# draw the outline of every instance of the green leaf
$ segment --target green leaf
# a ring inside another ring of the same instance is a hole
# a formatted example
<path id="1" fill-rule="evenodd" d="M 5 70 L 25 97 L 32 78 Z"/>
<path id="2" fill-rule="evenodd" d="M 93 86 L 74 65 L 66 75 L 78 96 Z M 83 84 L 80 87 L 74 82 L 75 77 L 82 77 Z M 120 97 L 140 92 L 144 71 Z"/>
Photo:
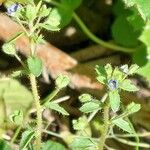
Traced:
<path id="1" fill-rule="evenodd" d="M 14 126 L 8 117 L 16 110 L 20 109 L 25 114 L 31 106 L 32 102 L 33 102 L 33 98 L 31 93 L 27 88 L 20 84 L 17 80 L 6 78 L 1 78 L 0 81 L 0 115 L 1 113 L 0 122 L 1 126 L 6 119 L 8 123 L 9 121 L 9 125 L 13 125 Z M 5 113 L 3 111 L 3 100 L 5 103 L 6 109 L 10 111 L 7 111 L 7 116 L 5 116 Z"/>
<path id="2" fill-rule="evenodd" d="M 81 106 L 79 110 L 84 113 L 88 113 L 92 112 L 96 110 L 100 110 L 101 109 L 100 102 L 95 101 L 97 102 L 91 101 L 92 102 L 88 102 L 82 105 L 82 108 Z"/>
<path id="3" fill-rule="evenodd" d="M 0 140 L 0 150 L 11 150 L 11 148 L 7 143 L 7 142 L 1 139 Z"/>
<path id="4" fill-rule="evenodd" d="M 28 145 L 34 137 L 35 135 L 34 131 L 26 130 L 28 131 L 23 132 L 22 136 L 19 147 L 19 150 L 24 150 Z"/>
<path id="5" fill-rule="evenodd" d="M 135 9 L 133 12 L 133 14 L 128 16 L 127 19 L 130 25 L 133 27 L 134 31 L 142 31 L 144 26 L 145 26 L 145 22 L 142 17 L 138 14 L 139 12 Z"/>
<path id="6" fill-rule="evenodd" d="M 134 84 L 132 84 L 130 80 L 126 79 L 125 80 L 124 79 L 120 85 L 120 88 L 126 91 L 133 92 L 135 92 L 139 90 Z"/>
<path id="7" fill-rule="evenodd" d="M 105 84 L 107 79 L 107 74 L 105 68 L 102 66 L 100 66 L 96 65 L 95 69 L 98 76 L 97 75 L 97 79 L 100 83 Z"/>
<path id="8" fill-rule="evenodd" d="M 116 119 L 111 122 L 113 123 L 120 128 L 125 131 L 129 133 L 133 133 L 133 131 L 129 123 L 121 118 L 117 119 Z"/>
<path id="9" fill-rule="evenodd" d="M 144 2 L 141 0 L 123 0 L 127 7 L 132 7 L 133 5 L 136 9 L 137 7 L 137 9 L 144 20 L 149 19 L 150 17 L 150 11 L 149 7 L 150 5 L 150 1 L 148 0 L 144 0 Z"/>
<path id="10" fill-rule="evenodd" d="M 89 94 L 83 94 L 79 96 L 79 100 L 83 103 L 88 102 L 92 100 L 92 96 Z"/>
<path id="11" fill-rule="evenodd" d="M 11 75 L 12 78 L 20 77 L 23 73 L 23 70 L 16 70 L 18 71 L 14 71 Z"/>
<path id="12" fill-rule="evenodd" d="M 73 14 L 73 10 L 71 9 L 67 9 L 66 7 L 66 9 L 59 7 L 57 8 L 56 8 L 60 18 L 60 22 L 59 27 L 62 28 L 69 24 L 71 22 Z"/>
<path id="13" fill-rule="evenodd" d="M 73 129 L 77 130 L 81 130 L 85 129 L 86 125 L 87 127 L 88 122 L 86 117 L 84 115 L 83 117 L 79 117 L 78 120 L 73 120 Z"/>
<path id="14" fill-rule="evenodd" d="M 141 105 L 139 104 L 137 104 L 133 102 L 129 104 L 128 103 L 126 110 L 129 114 L 132 114 L 139 111 L 141 109 Z"/>
<path id="15" fill-rule="evenodd" d="M 56 111 L 62 114 L 63 115 L 69 115 L 67 111 L 63 108 L 60 106 L 59 105 L 59 104 L 52 102 L 50 102 L 46 104 L 46 107 Z"/>
<path id="16" fill-rule="evenodd" d="M 113 91 L 110 91 L 109 94 L 109 98 L 111 109 L 114 111 L 112 112 L 117 112 L 119 110 L 120 104 L 120 96 L 117 90 Z"/>
<path id="17" fill-rule="evenodd" d="M 131 75 L 135 73 L 136 73 L 139 68 L 139 66 L 135 64 L 134 64 L 130 66 L 128 74 Z"/>
<path id="18" fill-rule="evenodd" d="M 71 144 L 72 145 L 70 145 L 72 149 L 82 149 L 87 148 L 85 149 L 93 147 L 94 149 L 95 145 L 95 144 L 91 139 L 87 138 L 82 137 L 84 138 L 80 137 L 77 137 L 79 138 L 75 138 Z"/>
<path id="19" fill-rule="evenodd" d="M 42 71 L 42 61 L 37 57 L 28 57 L 27 60 L 28 67 L 30 72 L 37 77 L 40 76 L 40 75 Z"/>
<path id="20" fill-rule="evenodd" d="M 42 144 L 42 150 L 66 150 L 66 149 L 62 144 L 52 141 L 47 141 L 47 142 Z"/>
<path id="21" fill-rule="evenodd" d="M 111 65 L 112 64 L 109 64 L 105 65 L 105 70 L 107 75 L 107 79 L 110 79 L 112 75 L 113 69 Z"/>
<path id="22" fill-rule="evenodd" d="M 70 80 L 68 76 L 66 75 L 60 74 L 56 79 L 55 81 L 56 85 L 59 89 L 61 89 L 65 87 L 69 84 Z"/>
<path id="23" fill-rule="evenodd" d="M 15 124 L 20 125 L 23 123 L 23 117 L 24 119 L 23 115 L 23 111 L 21 110 L 18 110 L 14 111 L 15 112 L 11 115 L 10 116 L 10 120 L 15 123 Z"/>
<path id="24" fill-rule="evenodd" d="M 39 13 L 40 17 L 47 17 L 50 13 L 51 9 L 48 9 L 46 5 L 42 5 L 42 6 Z"/>
<path id="25" fill-rule="evenodd" d="M 127 19 L 128 15 L 121 15 L 117 17 L 112 27 L 112 35 L 114 39 L 117 43 L 126 47 L 134 47 L 138 45 L 138 37 L 139 37 L 141 32 L 139 31 L 134 30 L 133 26 L 129 23 Z"/>
<path id="26" fill-rule="evenodd" d="M 61 4 L 65 6 L 63 7 L 67 7 L 74 10 L 75 9 L 79 7 L 82 1 L 83 0 L 61 0 Z"/>
<path id="27" fill-rule="evenodd" d="M 26 16 L 31 23 L 35 18 L 36 20 L 37 10 L 36 12 L 36 7 L 30 4 L 29 3 L 26 7 L 25 14 L 26 12 Z"/>
<path id="28" fill-rule="evenodd" d="M 149 37 L 150 33 L 150 20 L 148 20 L 145 27 L 144 28 L 144 29 L 140 37 L 138 38 L 148 47 L 150 47 L 150 35 Z"/>
<path id="29" fill-rule="evenodd" d="M 16 54 L 16 50 L 14 44 L 10 43 L 6 43 L 2 46 L 3 52 L 4 52 L 9 55 L 15 55 Z"/>
<path id="30" fill-rule="evenodd" d="M 41 27 L 44 27 L 48 29 L 49 30 L 54 31 L 54 28 L 56 30 L 60 30 L 59 26 L 61 21 L 61 17 L 59 12 L 57 8 L 56 8 L 52 9 L 52 10 L 49 15 L 46 21 L 45 23 L 44 21 L 44 26 L 42 23 L 43 26 Z"/>

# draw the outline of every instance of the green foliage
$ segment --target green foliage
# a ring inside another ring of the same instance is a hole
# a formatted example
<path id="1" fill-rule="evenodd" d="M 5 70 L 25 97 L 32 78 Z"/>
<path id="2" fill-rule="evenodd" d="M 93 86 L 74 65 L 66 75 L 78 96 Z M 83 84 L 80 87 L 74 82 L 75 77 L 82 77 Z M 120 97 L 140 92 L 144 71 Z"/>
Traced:
<path id="1" fill-rule="evenodd" d="M 112 35 L 114 39 L 117 43 L 126 47 L 136 47 L 134 46 L 138 45 L 138 37 L 140 36 L 140 32 L 134 29 L 132 24 L 130 24 L 128 20 L 129 16 L 127 15 L 121 15 L 117 17 L 112 27 Z"/>
<path id="2" fill-rule="evenodd" d="M 19 150 L 34 149 L 33 143 L 37 142 L 37 148 L 41 148 L 41 141 L 44 124 L 42 117 L 42 112 L 47 108 L 55 111 L 67 116 L 69 113 L 58 103 L 62 100 L 50 101 L 57 95 L 60 90 L 68 85 L 70 81 L 67 75 L 59 75 L 55 81 L 55 90 L 44 99 L 43 105 L 41 105 L 38 92 L 38 88 L 36 84 L 36 77 L 40 77 L 42 70 L 42 62 L 36 55 L 36 45 L 45 42 L 41 30 L 45 29 L 49 31 L 56 31 L 65 26 L 71 21 L 73 16 L 76 16 L 74 12 L 81 4 L 82 0 L 64 0 L 56 1 L 46 0 L 47 2 L 55 4 L 58 7 L 48 8 L 43 1 L 36 0 L 36 2 L 32 1 L 21 6 L 11 17 L 23 27 L 23 33 L 19 34 L 3 45 L 3 50 L 5 53 L 16 57 L 22 65 L 24 67 L 21 73 L 26 72 L 25 74 L 29 75 L 32 88 L 32 94 L 17 82 L 13 79 L 8 84 L 5 80 L 5 84 L 0 84 L 0 97 L 1 99 L 0 104 L 2 113 L 1 122 L 3 123 L 8 114 L 10 116 L 10 120 L 17 125 L 24 128 L 25 130 L 22 135 Z M 132 92 L 138 91 L 138 89 L 127 77 L 138 72 L 139 67 L 135 64 L 130 66 L 126 65 L 119 67 L 114 67 L 110 64 L 103 66 L 96 66 L 97 80 L 106 87 L 106 92 L 102 98 L 100 99 L 93 98 L 90 94 L 82 94 L 79 99 L 82 105 L 79 109 L 84 115 L 73 121 L 73 129 L 77 132 L 71 144 L 66 143 L 74 150 L 101 149 L 105 146 L 105 140 L 109 135 L 111 130 L 116 126 L 125 131 L 131 134 L 134 133 L 133 128 L 126 118 L 130 115 L 140 110 L 141 106 L 139 104 L 131 103 L 127 105 L 123 111 L 121 108 L 121 99 L 120 94 L 121 90 Z M 146 0 L 145 4 L 138 0 L 124 0 L 125 6 L 132 7 L 128 9 L 124 9 L 124 6 L 122 2 L 120 8 L 122 13 L 116 13 L 117 17 L 112 27 L 112 35 L 117 43 L 126 47 L 135 47 L 139 45 L 140 41 L 146 46 L 146 58 L 149 59 L 149 21 L 147 21 L 146 28 L 142 29 L 145 25 L 145 21 L 149 16 L 149 10 L 147 6 L 150 3 Z M 30 50 L 30 56 L 27 57 L 27 66 L 16 53 L 15 45 L 13 43 L 24 34 L 29 38 Z M 92 133 L 87 133 L 86 129 L 93 118 L 100 114 L 104 114 L 102 120 L 100 120 L 102 129 L 98 129 L 101 131 L 101 136 L 96 139 L 91 137 Z M 32 95 L 33 95 L 36 108 L 36 113 L 37 117 L 35 122 L 26 125 L 31 127 L 29 129 L 25 127 L 23 122 L 24 120 L 24 115 L 27 109 L 33 100 Z M 42 150 L 65 150 L 66 148 L 61 144 L 52 141 L 48 141 L 42 144 Z M 77 16 L 76 18 L 87 34 L 93 37 L 97 42 L 97 37 L 93 36 L 84 25 Z M 9 104 L 7 98 L 13 100 L 14 98 L 17 105 L 12 110 L 11 106 L 6 106 Z M 115 47 L 118 51 L 118 46 L 112 46 L 98 39 L 99 43 L 104 43 L 108 48 Z M 55 136 L 63 138 L 63 136 L 49 131 Z M 9 114 L 5 111 L 5 106 L 9 108 Z M 15 77 L 21 74 L 20 72 L 16 72 Z M 132 56 L 138 55 L 137 50 Z M 137 15 L 138 11 L 141 15 Z"/>
<path id="3" fill-rule="evenodd" d="M 28 57 L 27 60 L 28 67 L 30 72 L 37 77 L 40 76 L 40 75 L 42 71 L 42 62 L 39 58 L 34 56 L 35 57 L 32 56 L 30 57 Z"/>
<path id="4" fill-rule="evenodd" d="M 48 30 L 53 31 L 57 31 L 61 29 L 59 27 L 61 18 L 59 13 L 57 9 L 55 8 L 51 10 L 50 14 L 47 19 L 44 23 L 45 24 L 40 24 L 41 26 L 42 27 Z"/>
<path id="5" fill-rule="evenodd" d="M 130 91 L 135 92 L 139 90 L 135 85 L 131 83 L 131 81 L 127 79 L 126 79 L 121 83 L 120 88 L 126 91 L 132 92 Z"/>
<path id="6" fill-rule="evenodd" d="M 52 141 L 48 141 L 45 143 L 43 143 L 42 148 L 42 150 L 66 150 L 66 149 L 62 144 Z"/>
<path id="7" fill-rule="evenodd" d="M 31 141 L 35 135 L 34 131 L 26 130 L 27 131 L 23 132 L 20 144 L 19 149 L 20 150 L 25 150 L 25 149 Z"/>
<path id="8" fill-rule="evenodd" d="M 79 116 L 78 120 L 73 120 L 72 124 L 73 122 L 73 125 L 74 130 L 84 130 L 87 124 L 87 118 L 84 116 L 80 117 Z"/>
<path id="9" fill-rule="evenodd" d="M 145 26 L 143 31 L 140 37 L 138 38 L 146 45 L 144 46 L 143 46 L 139 49 L 133 54 L 133 61 L 139 65 L 140 67 L 138 71 L 138 75 L 139 74 L 145 77 L 149 80 L 150 78 L 150 71 L 149 73 L 150 63 L 149 59 L 150 51 L 150 43 L 149 45 L 150 37 L 149 39 L 150 27 L 149 29 L 150 25 L 150 21 L 147 21 L 146 26 Z"/>
<path id="10" fill-rule="evenodd" d="M 82 105 L 82 108 L 81 106 L 79 110 L 84 113 L 88 113 L 98 110 L 102 109 L 101 108 L 101 103 L 98 101 L 94 100 L 90 102 L 86 102 L 86 103 Z"/>
<path id="11" fill-rule="evenodd" d="M 24 116 L 23 117 L 23 112 L 20 110 L 15 110 L 13 114 L 11 115 L 10 116 L 10 120 L 14 123 L 18 125 L 22 125 Z"/>
<path id="12" fill-rule="evenodd" d="M 88 138 L 80 137 L 76 137 L 78 138 L 75 138 L 71 144 L 71 148 L 74 150 L 84 150 L 88 148 L 90 149 L 91 148 L 95 148 L 95 142 L 92 140 Z"/>
<path id="13" fill-rule="evenodd" d="M 141 108 L 140 104 L 136 104 L 133 102 L 128 105 L 127 106 L 126 111 L 130 114 L 138 112 Z"/>
<path id="14" fill-rule="evenodd" d="M 133 133 L 133 131 L 129 123 L 123 119 L 121 118 L 117 119 L 116 119 L 111 122 L 113 123 L 120 128 L 125 131 L 129 133 Z"/>
<path id="15" fill-rule="evenodd" d="M 56 111 L 62 114 L 63 115 L 70 115 L 68 113 L 63 107 L 59 106 L 60 105 L 54 102 L 50 102 L 46 104 L 46 107 Z"/>
<path id="16" fill-rule="evenodd" d="M 117 112 L 119 110 L 120 106 L 120 96 L 118 92 L 119 91 L 110 91 L 109 94 L 109 98 L 111 109 L 115 112 Z"/>
<path id="17" fill-rule="evenodd" d="M 0 81 L 0 108 L 3 108 L 5 104 L 7 110 L 9 110 L 9 113 L 8 111 L 7 116 L 5 116 L 5 112 L 4 114 L 3 109 L 0 109 L 1 118 L 0 120 L 0 124 L 2 124 L 4 120 L 7 120 L 7 117 L 13 113 L 15 111 L 19 109 L 23 111 L 25 113 L 29 108 L 33 100 L 32 94 L 22 85 L 17 81 L 12 79 L 6 78 L 1 78 Z"/>
<path id="18" fill-rule="evenodd" d="M 92 100 L 92 96 L 89 94 L 83 94 L 79 96 L 79 99 L 82 103 L 89 102 Z"/>
<path id="19" fill-rule="evenodd" d="M 135 7 L 137 9 L 144 20 L 149 19 L 150 19 L 150 11 L 149 7 L 150 5 L 150 1 L 148 0 L 144 0 L 144 2 L 140 0 L 123 0 L 127 7 Z"/>
<path id="20" fill-rule="evenodd" d="M 65 87 L 69 84 L 70 80 L 68 76 L 64 75 L 60 74 L 62 75 L 60 75 L 57 77 L 55 83 L 56 81 L 56 87 L 60 89 L 61 89 Z"/>
<path id="21" fill-rule="evenodd" d="M 0 140 L 0 149 L 3 150 L 11 150 L 11 148 L 7 143 L 7 142 L 1 139 Z"/>
<path id="22" fill-rule="evenodd" d="M 76 8 L 77 9 L 79 7 L 82 1 L 83 0 L 61 0 L 58 6 L 57 7 L 56 9 L 55 7 L 55 11 L 58 15 L 59 21 L 60 21 L 59 28 L 62 28 L 70 23 L 71 19 L 72 21 L 73 14 Z M 51 2 L 50 0 L 46 0 L 47 2 Z"/>
<path id="23" fill-rule="evenodd" d="M 4 52 L 9 55 L 15 56 L 14 55 L 16 54 L 16 50 L 14 44 L 10 43 L 6 43 L 2 46 L 3 52 Z"/>

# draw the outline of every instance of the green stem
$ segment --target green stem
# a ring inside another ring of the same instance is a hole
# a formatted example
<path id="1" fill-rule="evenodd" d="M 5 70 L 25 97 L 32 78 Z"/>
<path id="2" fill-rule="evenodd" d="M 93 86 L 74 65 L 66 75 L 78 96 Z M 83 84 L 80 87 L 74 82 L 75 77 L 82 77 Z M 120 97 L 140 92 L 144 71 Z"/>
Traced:
<path id="1" fill-rule="evenodd" d="M 101 133 L 100 142 L 99 143 L 98 150 L 103 150 L 103 149 L 105 145 L 105 140 L 106 140 L 109 127 L 109 103 L 105 103 L 107 104 L 104 106 L 104 113 L 103 118 L 104 120 L 103 129 Z"/>
<path id="2" fill-rule="evenodd" d="M 111 50 L 126 52 L 131 53 L 129 52 L 133 52 L 137 49 L 132 48 L 128 48 L 122 47 L 121 46 L 109 43 L 102 40 L 93 34 L 86 26 L 76 13 L 75 14 L 74 12 L 73 17 L 78 24 L 82 30 L 91 40 L 100 45 L 106 48 L 113 49 Z"/>
<path id="3" fill-rule="evenodd" d="M 12 138 L 10 143 L 13 144 L 16 140 L 16 139 L 18 136 L 21 130 L 22 126 L 20 125 L 16 130 L 14 136 Z"/>
<path id="4" fill-rule="evenodd" d="M 106 48 L 111 49 L 117 51 L 125 52 L 130 53 L 134 52 L 137 48 L 128 48 L 117 45 L 103 41 L 103 40 L 93 34 L 87 27 L 79 17 L 76 13 L 73 13 L 73 17 L 74 19 L 78 24 L 82 30 L 91 40 L 100 45 Z M 48 3 L 50 3 L 55 6 L 60 7 L 64 9 L 66 8 L 60 3 L 53 0 Z"/>
<path id="5" fill-rule="evenodd" d="M 134 127 L 131 122 L 129 118 L 127 116 L 127 120 L 131 127 L 134 135 L 135 135 L 135 139 L 136 143 L 135 150 L 139 150 L 139 146 L 140 140 L 134 128 Z"/>
<path id="6" fill-rule="evenodd" d="M 43 101 L 42 105 L 45 105 L 50 101 L 57 95 L 60 90 L 59 88 L 55 88 L 55 90 L 51 93 L 49 93 L 51 94 L 47 96 Z"/>
<path id="7" fill-rule="evenodd" d="M 137 144 L 137 143 L 130 141 L 120 138 L 114 137 L 115 141 L 116 139 L 117 141 L 127 145 L 134 146 L 138 145 Z M 150 145 L 146 143 L 139 143 L 139 147 L 148 148 L 150 148 Z"/>
<path id="8" fill-rule="evenodd" d="M 40 150 L 41 148 L 41 140 L 42 126 L 42 111 L 40 103 L 40 101 L 38 93 L 36 79 L 34 75 L 32 74 L 30 74 L 30 81 L 32 90 L 33 96 L 35 103 L 37 114 L 37 123 L 36 138 L 36 150 Z"/>

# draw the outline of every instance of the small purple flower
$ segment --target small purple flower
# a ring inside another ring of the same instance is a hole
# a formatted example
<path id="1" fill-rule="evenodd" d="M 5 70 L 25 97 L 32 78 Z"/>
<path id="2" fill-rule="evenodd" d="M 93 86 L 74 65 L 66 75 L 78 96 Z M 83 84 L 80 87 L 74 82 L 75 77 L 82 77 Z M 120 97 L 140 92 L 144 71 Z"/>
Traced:
<path id="1" fill-rule="evenodd" d="M 110 90 L 116 90 L 118 88 L 118 84 L 117 80 L 111 79 L 110 81 L 109 79 L 108 86 Z"/>
<path id="2" fill-rule="evenodd" d="M 20 8 L 20 5 L 15 3 L 16 4 L 13 4 L 7 8 L 7 11 L 8 15 L 13 16 L 14 16 L 15 12 Z"/>

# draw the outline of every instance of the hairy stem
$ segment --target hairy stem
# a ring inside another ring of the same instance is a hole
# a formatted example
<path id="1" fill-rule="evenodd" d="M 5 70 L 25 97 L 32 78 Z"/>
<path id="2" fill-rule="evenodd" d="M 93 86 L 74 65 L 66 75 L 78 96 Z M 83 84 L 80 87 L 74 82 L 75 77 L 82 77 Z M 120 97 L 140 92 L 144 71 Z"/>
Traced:
<path id="1" fill-rule="evenodd" d="M 105 107 L 104 105 L 104 113 L 103 118 L 104 122 L 103 127 L 103 131 L 102 129 L 100 140 L 98 148 L 99 150 L 103 150 L 104 146 L 105 146 L 105 142 L 107 135 L 109 127 L 109 103 L 106 103 Z"/>
<path id="2" fill-rule="evenodd" d="M 30 81 L 32 90 L 33 96 L 35 103 L 37 114 L 37 124 L 36 139 L 36 150 L 40 150 L 41 148 L 41 140 L 42 126 L 42 111 L 40 103 L 40 99 L 38 93 L 36 79 L 34 75 L 32 74 L 30 74 Z"/>

